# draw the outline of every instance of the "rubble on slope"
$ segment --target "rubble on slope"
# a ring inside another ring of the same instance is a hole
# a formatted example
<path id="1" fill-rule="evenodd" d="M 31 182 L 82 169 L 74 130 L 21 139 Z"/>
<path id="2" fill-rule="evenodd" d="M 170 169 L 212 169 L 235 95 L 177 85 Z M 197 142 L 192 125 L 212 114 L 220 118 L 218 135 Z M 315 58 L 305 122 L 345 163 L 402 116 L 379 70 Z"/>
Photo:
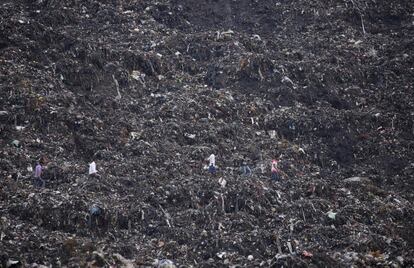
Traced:
<path id="1" fill-rule="evenodd" d="M 131 267 L 342 267 L 357 266 L 409 267 L 413 265 L 413 145 L 414 129 L 413 98 L 412 3 L 403 0 L 390 3 L 370 1 L 298 1 L 294 3 L 279 1 L 168 1 L 25 1 L 2 2 L 0 10 L 0 143 L 2 147 L 0 162 L 0 266 L 5 267 L 103 267 L 108 266 Z M 33 166 L 39 160 L 43 163 L 46 188 L 32 186 Z M 277 182 L 270 181 L 270 160 L 279 157 L 283 178 Z M 205 158 L 212 153 L 217 156 L 218 173 L 213 176 L 203 169 Z M 242 176 L 239 168 L 245 158 L 252 169 L 252 176 Z M 95 162 L 99 176 L 88 176 L 88 163 Z M 91 207 L 95 205 L 103 210 L 92 219 Z"/>

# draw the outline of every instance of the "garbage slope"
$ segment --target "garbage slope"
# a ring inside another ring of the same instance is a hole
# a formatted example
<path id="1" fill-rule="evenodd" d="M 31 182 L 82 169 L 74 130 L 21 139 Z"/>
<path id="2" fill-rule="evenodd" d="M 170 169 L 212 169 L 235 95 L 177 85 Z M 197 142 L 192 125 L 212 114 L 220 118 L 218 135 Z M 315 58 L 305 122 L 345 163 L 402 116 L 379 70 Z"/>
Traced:
<path id="1" fill-rule="evenodd" d="M 413 138 L 414 134 L 413 59 L 413 4 L 409 1 L 249 1 L 99 1 L 23 1 L 3 1 L 0 10 L 0 143 L 1 147 L 0 228 L 0 265 L 104 266 L 109 265 L 151 266 L 155 259 L 170 259 L 178 266 L 190 267 L 257 266 L 288 267 L 413 266 Z M 44 166 L 45 189 L 34 188 L 31 183 L 32 167 L 39 158 Z M 100 204 L 105 211 L 94 229 L 88 225 L 89 209 L 94 203 Z M 279 156 L 283 178 L 278 182 L 270 181 L 270 160 Z M 211 152 L 217 155 L 218 174 L 213 178 L 202 168 Z M 245 157 L 253 170 L 253 177 L 241 177 L 239 168 Z M 88 163 L 96 161 L 101 178 L 88 178 Z"/>

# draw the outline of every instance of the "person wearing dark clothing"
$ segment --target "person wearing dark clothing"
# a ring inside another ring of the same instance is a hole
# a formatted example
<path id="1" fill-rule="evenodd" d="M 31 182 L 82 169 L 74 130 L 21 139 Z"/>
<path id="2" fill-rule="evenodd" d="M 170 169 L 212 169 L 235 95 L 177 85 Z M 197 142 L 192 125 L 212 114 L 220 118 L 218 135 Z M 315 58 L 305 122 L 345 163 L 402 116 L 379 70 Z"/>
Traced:
<path id="1" fill-rule="evenodd" d="M 250 176 L 252 173 L 251 169 L 250 168 L 247 164 L 247 161 L 245 160 L 243 160 L 241 168 L 242 174 L 242 175 L 246 176 Z"/>
<path id="2" fill-rule="evenodd" d="M 99 219 L 103 217 L 103 208 L 96 204 L 94 204 L 90 207 L 89 212 L 89 227 L 91 228 L 99 226 Z"/>

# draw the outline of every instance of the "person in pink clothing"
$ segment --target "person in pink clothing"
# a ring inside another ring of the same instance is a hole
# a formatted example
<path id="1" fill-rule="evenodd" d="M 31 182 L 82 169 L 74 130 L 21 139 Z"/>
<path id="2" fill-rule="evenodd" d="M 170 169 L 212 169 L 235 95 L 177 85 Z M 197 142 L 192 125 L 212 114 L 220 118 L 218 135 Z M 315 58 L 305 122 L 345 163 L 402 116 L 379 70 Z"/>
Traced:
<path id="1" fill-rule="evenodd" d="M 271 169 L 271 176 L 272 180 L 276 180 L 275 181 L 279 180 L 280 176 L 279 177 L 278 161 L 279 160 L 274 159 L 272 160 Z"/>

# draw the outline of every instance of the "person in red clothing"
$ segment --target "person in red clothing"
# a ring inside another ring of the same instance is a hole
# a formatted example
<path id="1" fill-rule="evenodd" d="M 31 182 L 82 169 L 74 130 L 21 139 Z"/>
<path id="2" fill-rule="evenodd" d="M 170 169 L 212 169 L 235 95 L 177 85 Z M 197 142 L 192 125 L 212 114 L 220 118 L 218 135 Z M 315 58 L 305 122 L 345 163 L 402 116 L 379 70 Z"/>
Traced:
<path id="1" fill-rule="evenodd" d="M 276 181 L 279 180 L 280 176 L 279 173 L 278 164 L 278 160 L 274 159 L 272 160 L 271 169 L 271 179 Z"/>

